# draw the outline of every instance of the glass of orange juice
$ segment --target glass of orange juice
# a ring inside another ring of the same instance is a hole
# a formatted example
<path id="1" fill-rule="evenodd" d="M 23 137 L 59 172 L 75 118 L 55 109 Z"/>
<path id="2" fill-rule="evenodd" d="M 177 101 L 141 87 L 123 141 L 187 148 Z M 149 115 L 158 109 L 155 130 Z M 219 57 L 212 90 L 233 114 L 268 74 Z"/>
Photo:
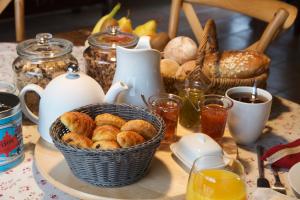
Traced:
<path id="1" fill-rule="evenodd" d="M 204 156 L 199 158 L 195 161 L 191 170 L 188 183 L 186 196 L 186 200 L 247 200 L 246 185 L 243 179 L 244 177 L 244 168 L 238 160 L 228 157 L 220 155 L 213 155 L 209 156 Z"/>

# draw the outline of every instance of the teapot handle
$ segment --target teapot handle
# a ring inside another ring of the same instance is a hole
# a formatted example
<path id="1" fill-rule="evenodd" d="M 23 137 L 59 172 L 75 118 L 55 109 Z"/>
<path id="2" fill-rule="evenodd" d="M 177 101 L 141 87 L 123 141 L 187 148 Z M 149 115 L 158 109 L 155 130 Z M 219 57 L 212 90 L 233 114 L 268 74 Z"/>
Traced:
<path id="1" fill-rule="evenodd" d="M 36 124 L 38 124 L 39 120 L 39 117 L 30 111 L 26 104 L 25 99 L 25 94 L 30 91 L 36 92 L 41 98 L 43 92 L 43 88 L 37 85 L 33 84 L 28 84 L 30 85 L 26 85 L 21 91 L 19 96 L 21 104 L 21 106 L 22 110 L 26 117 L 30 120 Z"/>

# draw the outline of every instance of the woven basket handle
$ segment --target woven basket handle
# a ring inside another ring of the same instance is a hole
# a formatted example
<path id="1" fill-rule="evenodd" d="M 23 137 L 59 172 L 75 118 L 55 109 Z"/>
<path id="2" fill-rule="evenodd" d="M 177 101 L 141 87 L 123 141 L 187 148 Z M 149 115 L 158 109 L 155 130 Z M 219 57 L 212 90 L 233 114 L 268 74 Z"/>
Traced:
<path id="1" fill-rule="evenodd" d="M 196 63 L 196 68 L 188 75 L 187 79 L 190 80 L 194 81 L 199 80 L 204 82 L 210 85 L 211 83 L 210 79 L 202 72 L 203 62 L 204 64 L 205 55 L 209 53 L 213 53 L 218 51 L 218 47 L 216 30 L 216 26 L 213 20 L 209 19 L 206 23 L 202 34 L 197 54 Z"/>

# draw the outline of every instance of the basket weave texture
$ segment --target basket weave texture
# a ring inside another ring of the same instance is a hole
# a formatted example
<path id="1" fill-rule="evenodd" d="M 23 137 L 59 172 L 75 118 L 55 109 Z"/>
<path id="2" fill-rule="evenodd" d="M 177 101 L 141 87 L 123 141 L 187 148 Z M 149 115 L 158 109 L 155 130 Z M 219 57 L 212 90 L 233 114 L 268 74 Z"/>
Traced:
<path id="1" fill-rule="evenodd" d="M 60 138 L 69 131 L 58 119 L 53 123 L 50 130 L 52 139 L 55 145 L 63 154 L 73 174 L 78 178 L 93 185 L 105 187 L 118 187 L 128 185 L 135 182 L 144 177 L 148 170 L 152 159 L 157 148 L 160 144 L 165 132 L 165 124 L 162 118 L 155 114 L 148 111 L 148 110 L 138 107 L 127 105 L 102 104 L 90 105 L 76 109 L 75 111 L 83 112 L 94 118 L 99 114 L 104 113 L 110 113 L 121 117 L 127 120 L 138 119 L 143 119 L 153 124 L 157 131 L 157 135 L 151 139 L 142 144 L 127 148 L 122 148 L 115 150 L 100 150 L 77 148 L 64 143 Z"/>

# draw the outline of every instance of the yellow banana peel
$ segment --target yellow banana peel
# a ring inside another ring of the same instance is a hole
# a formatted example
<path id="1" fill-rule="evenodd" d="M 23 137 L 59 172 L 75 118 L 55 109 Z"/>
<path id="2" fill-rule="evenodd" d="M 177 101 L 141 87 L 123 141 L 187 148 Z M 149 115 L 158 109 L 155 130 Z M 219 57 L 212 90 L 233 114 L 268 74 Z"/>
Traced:
<path id="1" fill-rule="evenodd" d="M 118 11 L 120 9 L 121 5 L 119 2 L 112 10 L 109 14 L 106 15 L 99 19 L 94 28 L 92 32 L 92 34 L 99 32 L 101 29 L 101 27 L 106 20 L 114 17 Z"/>

